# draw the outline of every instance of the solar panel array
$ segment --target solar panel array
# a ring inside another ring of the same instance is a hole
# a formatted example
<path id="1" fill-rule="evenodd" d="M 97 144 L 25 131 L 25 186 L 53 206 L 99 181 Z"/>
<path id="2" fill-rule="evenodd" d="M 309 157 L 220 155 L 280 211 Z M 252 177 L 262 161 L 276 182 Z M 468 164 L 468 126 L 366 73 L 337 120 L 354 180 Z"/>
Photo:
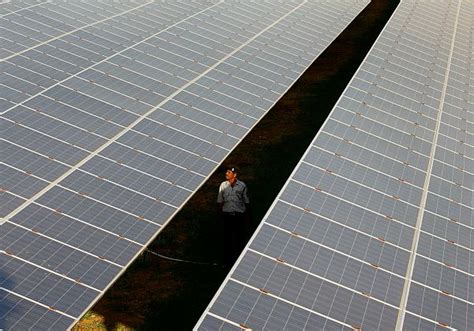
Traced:
<path id="1" fill-rule="evenodd" d="M 411 330 L 472 329 L 474 324 L 473 239 L 473 156 L 474 65 L 473 34 L 474 8 L 473 1 L 402 1 L 270 209 L 241 256 L 196 326 L 200 330 L 278 329 L 343 330 Z"/>
<path id="2" fill-rule="evenodd" d="M 243 2 L 239 1 L 10 1 L 0 3 L 1 76 L 0 101 L 2 128 L 0 253 L 0 329 L 58 329 L 70 327 L 97 299 L 155 236 L 228 154 L 313 61 L 365 6 L 368 1 L 284 1 Z"/>

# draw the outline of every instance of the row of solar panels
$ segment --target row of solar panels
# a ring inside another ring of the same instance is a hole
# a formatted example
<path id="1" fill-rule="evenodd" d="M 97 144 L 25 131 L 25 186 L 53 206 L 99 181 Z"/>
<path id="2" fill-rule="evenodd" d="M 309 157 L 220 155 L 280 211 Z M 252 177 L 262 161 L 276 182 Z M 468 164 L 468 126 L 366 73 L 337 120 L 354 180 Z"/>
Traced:
<path id="1" fill-rule="evenodd" d="M 473 161 L 474 63 L 473 36 L 474 6 L 472 1 L 402 1 L 280 193 L 241 256 L 196 326 L 203 330 L 275 329 L 378 330 L 469 330 L 474 326 L 473 253 Z"/>
<path id="2" fill-rule="evenodd" d="M 266 2 L 248 4 L 228 1 L 209 3 L 138 3 L 12 2 L 1 5 L 2 69 L 2 179 L 1 270 L 0 328 L 65 328 L 71 325 L 106 289 L 312 61 L 362 9 L 366 2 L 309 3 L 304 1 L 281 4 Z M 473 5 L 468 1 L 437 3 L 403 1 L 395 13 L 270 210 L 235 267 L 198 324 L 199 328 L 305 329 L 385 328 L 426 329 L 447 328 L 466 329 L 472 324 L 472 120 L 473 88 L 472 31 Z"/>
<path id="3" fill-rule="evenodd" d="M 93 304 L 146 246 L 241 140 L 315 59 L 366 5 L 368 1 L 265 1 L 253 2 L 229 1 L 144 1 L 122 2 L 96 1 L 13 1 L 0 3 L 0 85 L 0 105 L 2 128 L 0 252 L 0 329 L 62 329 L 71 327 Z"/>

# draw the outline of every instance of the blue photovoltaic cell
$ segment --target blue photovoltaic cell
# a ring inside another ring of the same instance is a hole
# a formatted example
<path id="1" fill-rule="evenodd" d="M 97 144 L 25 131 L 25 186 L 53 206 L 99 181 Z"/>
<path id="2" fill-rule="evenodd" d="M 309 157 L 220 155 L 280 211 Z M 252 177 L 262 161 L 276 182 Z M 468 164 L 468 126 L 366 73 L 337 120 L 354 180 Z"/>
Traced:
<path id="1" fill-rule="evenodd" d="M 5 329 L 7 327 L 22 330 L 30 328 L 43 328 L 66 329 L 75 320 L 70 316 L 66 316 L 57 312 L 46 306 L 42 306 L 33 303 L 27 299 L 24 299 L 6 290 L 0 289 L 0 308 L 1 306 L 3 316 L 0 320 L 0 327 Z"/>
<path id="2" fill-rule="evenodd" d="M 341 328 L 369 330 L 469 330 L 474 324 L 472 249 L 473 213 L 473 164 L 472 113 L 474 101 L 473 32 L 474 7 L 472 1 L 427 2 L 402 1 L 335 106 L 232 270 L 195 327 L 200 330 L 226 329 L 232 326 L 252 329 L 331 330 Z M 331 324 L 309 323 L 308 314 L 331 320 Z M 287 313 L 302 309 L 307 313 L 296 318 L 297 324 L 288 325 L 295 318 Z M 269 323 L 275 316 L 281 318 L 275 325 Z"/>
<path id="3" fill-rule="evenodd" d="M 206 0 L 187 2 L 179 1 L 87 2 L 65 1 L 12 1 L 0 3 L 0 81 L 0 104 L 2 135 L 0 250 L 1 269 L 0 329 L 62 329 L 71 327 L 157 234 L 231 151 L 316 58 L 365 6 L 367 1 L 318 2 L 295 0 L 282 2 L 268 1 L 253 2 Z M 302 313 L 321 325 L 333 326 L 333 322 L 303 310 L 296 312 L 287 311 L 291 327 Z M 279 318 L 276 314 L 267 322 L 270 327 L 278 325 Z M 219 327 L 232 329 L 234 325 L 225 322 Z M 208 318 L 210 325 L 222 323 Z M 291 305 L 276 303 L 288 310 Z"/>

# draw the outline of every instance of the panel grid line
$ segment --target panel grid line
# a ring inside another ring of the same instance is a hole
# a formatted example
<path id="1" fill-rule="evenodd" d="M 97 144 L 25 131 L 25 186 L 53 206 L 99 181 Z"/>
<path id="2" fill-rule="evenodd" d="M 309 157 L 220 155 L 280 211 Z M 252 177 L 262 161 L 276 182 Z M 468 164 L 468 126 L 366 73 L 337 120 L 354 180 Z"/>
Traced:
<path id="1" fill-rule="evenodd" d="M 5 250 L 0 249 L 0 254 L 3 254 L 12 258 L 23 262 L 29 265 L 31 265 L 39 269 L 43 270 L 67 280 L 68 280 L 79 285 L 90 289 L 97 292 L 100 292 L 100 290 L 94 287 L 78 281 L 63 274 L 58 273 L 53 270 L 49 269 L 25 259 L 21 258 L 21 257 L 9 252 L 3 251 Z"/>
<path id="2" fill-rule="evenodd" d="M 134 217 L 142 221 L 150 223 L 156 225 L 161 226 L 161 224 L 153 221 L 140 215 L 138 215 L 102 201 L 95 198 L 91 196 L 86 193 L 77 191 L 65 186 L 64 186 L 57 183 L 53 186 L 56 186 L 72 193 L 78 196 L 84 197 L 93 201 Z M 19 195 L 9 191 L 7 192 L 12 195 L 20 198 L 26 201 L 25 203 L 32 199 L 32 198 L 27 199 Z M 3 221 L 0 225 L 6 222 L 9 222 L 11 218 L 21 211 L 21 210 L 8 218 L 5 217 Z M 106 181 L 106 179 L 101 177 L 97 175 L 91 174 L 95 178 Z M 172 207 L 177 208 L 174 206 L 169 204 L 162 201 L 159 202 Z M 156 198 L 146 196 L 154 201 L 158 202 Z M 109 182 L 115 185 L 122 186 L 118 184 L 107 180 Z M 34 200 L 29 203 L 40 204 Z M 50 182 L 50 184 L 46 187 L 48 187 L 54 182 Z M 138 192 L 133 193 L 144 195 Z M 22 210 L 27 207 L 26 205 Z"/>
<path id="3" fill-rule="evenodd" d="M 307 242 L 317 245 L 326 249 L 342 255 L 348 258 L 359 262 L 367 266 L 380 270 L 398 278 L 404 279 L 404 277 L 389 270 L 380 265 L 376 267 L 369 262 L 344 252 L 308 238 L 303 235 L 299 234 L 296 237 L 301 239 Z M 291 236 L 295 236 L 295 234 L 287 230 L 270 223 L 266 222 L 265 224 L 274 228 L 278 230 L 286 233 Z M 248 249 L 248 250 L 261 255 L 268 256 L 251 248 Z M 392 244 L 393 247 L 407 251 L 403 248 Z M 276 259 L 280 257 L 268 257 L 271 259 Z M 380 240 L 380 239 L 372 237 L 370 239 Z M 363 233 L 361 233 L 369 237 L 371 236 Z M 292 265 L 285 263 L 285 265 Z M 352 228 L 346 227 L 350 229 Z M 360 292 L 356 292 L 360 294 Z"/>
<path id="4" fill-rule="evenodd" d="M 71 319 L 74 319 L 74 317 L 62 311 L 55 309 L 37 301 L 29 298 L 18 293 L 10 290 L 3 287 L 0 287 L 0 290 L 2 290 L 6 292 L 19 298 L 23 299 L 47 309 L 47 310 L 51 310 L 57 313 L 67 317 Z"/>
<path id="5" fill-rule="evenodd" d="M 109 234 L 119 239 L 124 240 L 137 245 L 142 246 L 142 244 L 132 239 L 125 237 L 121 235 L 87 222 L 62 211 L 60 215 L 61 215 L 74 220 L 75 221 L 83 224 L 105 233 Z M 36 205 L 40 207 L 48 210 L 52 212 L 56 212 L 58 211 L 53 208 L 48 206 L 34 201 L 34 205 Z M 28 230 L 34 233 L 39 233 L 39 231 L 23 226 L 23 228 Z M 11 192 L 7 192 L 10 194 L 23 199 L 25 198 L 21 197 L 21 196 Z M 7 221 L 13 224 L 17 224 L 12 221 Z"/>
<path id="6" fill-rule="evenodd" d="M 292 269 L 297 270 L 303 273 L 308 275 L 322 280 L 336 286 L 344 289 L 358 295 L 367 296 L 368 295 L 369 300 L 373 300 L 378 302 L 382 304 L 398 310 L 399 307 L 372 296 L 368 293 L 364 293 L 356 290 L 356 289 L 346 286 L 324 277 L 313 273 L 286 262 L 285 261 L 282 265 L 286 266 Z M 252 252 L 276 263 L 280 263 L 282 262 L 277 262 L 275 257 L 269 256 L 266 254 L 249 248 L 247 251 Z M 234 278 L 230 278 L 234 280 Z M 281 297 L 276 296 L 279 298 Z"/>
<path id="7" fill-rule="evenodd" d="M 412 164 L 406 164 L 402 161 L 388 155 L 378 152 L 373 149 L 370 149 L 365 146 L 361 145 L 354 141 L 344 141 L 344 139 L 336 135 L 329 132 L 325 131 L 322 130 L 321 132 L 339 140 L 342 141 L 346 142 L 350 144 L 358 147 L 371 152 L 372 153 L 379 155 L 383 157 L 388 158 L 393 161 L 407 166 L 415 169 L 419 171 L 423 171 L 423 170 Z M 397 146 L 407 150 L 409 148 L 398 145 Z M 390 144 L 396 145 L 396 144 L 387 140 L 384 141 L 391 143 Z M 427 157 L 424 155 L 420 154 L 420 156 Z M 316 145 L 312 145 L 312 146 L 317 147 Z"/>
<path id="8" fill-rule="evenodd" d="M 304 161 L 302 161 L 301 164 L 305 164 L 311 167 L 311 168 L 318 169 L 322 171 L 324 171 L 336 177 L 344 179 L 348 182 L 354 183 L 378 193 L 379 193 L 388 198 L 394 199 L 402 201 L 408 205 L 415 207 L 419 206 L 414 204 L 409 201 L 410 200 L 405 200 L 400 197 L 395 198 L 394 196 L 389 194 L 385 192 L 352 179 L 330 169 L 323 168 L 314 164 Z M 305 186 L 311 188 L 315 188 L 312 186 L 297 180 L 293 180 Z M 391 177 L 394 179 L 396 178 Z"/>
<path id="9" fill-rule="evenodd" d="M 54 238 L 28 228 L 24 226 L 9 220 L 6 222 L 14 226 L 22 229 L 34 234 L 35 235 L 45 238 L 49 240 L 60 244 L 70 248 L 75 251 L 78 251 L 87 255 L 93 257 L 98 260 L 104 261 L 112 265 L 114 265 L 118 267 L 123 268 L 123 266 L 107 259 L 86 251 L 74 246 L 58 240 Z M 48 271 L 54 272 L 53 271 L 48 269 Z"/>
<path id="10" fill-rule="evenodd" d="M 346 199 L 340 197 L 330 192 L 313 187 L 307 184 L 293 178 L 290 181 L 312 189 L 327 195 L 338 199 L 339 200 L 358 207 L 362 209 L 366 210 L 381 217 L 382 218 L 387 218 L 387 216 L 391 219 L 390 220 L 399 224 L 410 228 L 414 228 L 414 227 L 408 224 L 394 218 L 391 215 L 386 215 L 381 213 L 377 211 L 360 205 L 356 203 Z M 290 202 L 285 200 L 281 197 L 281 201 Z"/>
<path id="11" fill-rule="evenodd" d="M 384 138 L 382 138 L 369 131 L 367 131 L 362 128 L 355 126 L 334 118 L 330 119 L 333 121 L 341 124 L 348 127 L 351 127 L 357 130 L 378 138 L 385 141 L 396 145 L 405 149 L 409 149 L 409 148 L 401 144 L 395 143 L 392 141 L 388 139 Z M 394 130 L 401 133 L 402 134 L 408 136 L 412 135 L 412 133 L 406 132 L 402 130 L 395 127 L 391 127 L 387 125 L 369 117 L 365 115 L 357 115 L 364 119 L 366 119 L 383 126 L 388 129 Z M 419 136 L 415 136 L 415 138 L 425 142 L 429 142 L 423 138 Z M 422 156 L 426 156 L 426 155 L 418 151 L 414 150 L 412 150 L 413 152 L 418 154 Z"/>
<path id="12" fill-rule="evenodd" d="M 391 178 L 395 180 L 400 180 L 400 178 L 394 176 L 388 173 L 385 173 L 377 169 L 363 163 L 358 162 L 343 155 L 338 154 L 332 151 L 327 150 L 321 147 L 316 145 L 312 145 L 311 147 L 315 149 L 317 149 L 335 156 L 339 157 L 344 160 L 355 164 L 378 173 L 379 174 L 384 175 Z M 418 188 L 422 188 L 413 183 L 407 181 L 403 181 L 403 183 L 410 186 L 414 188 Z M 314 165 L 308 162 L 303 160 L 302 162 L 306 164 L 314 166 Z M 391 161 L 396 161 L 398 160 L 388 157 Z"/>
<path id="13" fill-rule="evenodd" d="M 50 39 L 46 41 L 34 46 L 13 54 L 4 58 L 0 59 L 0 62 L 4 61 L 16 56 L 21 55 L 26 52 L 36 48 L 43 45 L 47 44 L 52 41 L 56 40 L 86 28 L 103 22 L 125 14 L 132 11 L 136 10 L 144 6 L 146 6 L 154 2 L 154 0 L 151 0 L 143 4 L 125 11 L 103 19 L 86 25 L 63 34 Z"/>
<path id="14" fill-rule="evenodd" d="M 210 144 L 227 151 L 227 149 L 217 143 L 214 143 L 179 129 L 169 126 L 149 117 L 146 117 L 146 120 L 165 126 L 183 134 L 194 138 L 204 142 Z M 106 89 L 125 96 L 131 100 L 135 100 L 135 98 L 126 95 L 112 89 L 106 87 L 100 84 L 95 83 L 92 85 L 96 85 Z M 191 153 L 191 152 L 180 147 L 158 139 L 154 137 L 154 139 L 158 140 L 163 143 L 174 147 Z M 99 101 L 103 102 L 105 101 L 95 98 L 95 97 L 80 91 L 74 91 L 77 93 L 90 97 Z M 134 115 L 138 115 L 130 111 L 131 110 L 124 109 L 124 111 Z M 143 134 L 143 133 L 132 129 L 131 131 Z M 216 162 L 210 159 L 203 156 L 206 159 L 212 162 Z M 154 107 L 147 103 L 145 103 L 151 107 Z M 113 105 L 115 108 L 119 106 Z M 194 154 L 200 156 L 202 155 Z"/>
<path id="15" fill-rule="evenodd" d="M 166 31 L 175 26 L 181 23 L 210 9 L 213 7 L 217 6 L 224 2 L 224 0 L 220 0 L 219 2 L 198 12 L 175 23 L 157 32 L 151 36 L 146 38 L 145 39 L 130 46 L 96 63 L 91 66 L 84 69 L 51 86 L 40 93 L 38 95 L 42 94 L 47 91 L 72 77 L 78 76 L 78 75 L 99 64 L 105 62 L 114 57 L 128 50 L 133 48 L 142 43 L 165 31 Z M 16 105 L 16 106 L 21 105 L 36 96 L 36 94 Z M 1 61 L 5 61 L 19 54 L 15 54 L 7 58 L 2 59 Z M 152 0 L 147 3 L 141 6 L 147 5 L 155 1 Z M 15 107 L 15 106 L 4 111 L 3 113 L 7 112 Z M 65 60 L 59 59 L 63 62 Z"/>
<path id="16" fill-rule="evenodd" d="M 441 116 L 447 89 L 451 63 L 453 55 L 457 28 L 460 10 L 461 8 L 462 0 L 459 0 L 457 8 L 456 17 L 454 23 L 454 27 L 451 39 L 451 47 L 445 71 L 445 78 L 443 86 L 438 110 L 435 130 L 428 164 L 426 174 L 424 186 L 414 234 L 409 262 L 406 275 L 406 279 L 402 295 L 399 314 L 397 320 L 396 330 L 402 330 L 403 328 L 408 301 L 408 297 L 412 280 L 420 234 L 420 230 L 422 225 L 428 196 L 428 190 L 431 178 L 431 174 L 435 157 L 439 130 L 441 121 Z"/>
<path id="17" fill-rule="evenodd" d="M 265 293 L 265 294 L 278 300 L 299 308 L 309 312 L 325 318 L 326 319 L 330 320 L 340 325 L 353 329 L 353 326 L 347 324 L 341 321 L 332 318 L 332 317 L 322 314 L 303 306 L 290 301 L 271 293 Z M 229 280 L 251 289 L 259 293 L 263 293 L 258 288 L 254 287 L 251 285 L 240 281 L 233 278 L 229 278 Z"/>
<path id="18" fill-rule="evenodd" d="M 343 252 L 339 251 L 336 249 L 317 242 L 308 238 L 301 234 L 297 234 L 268 222 L 264 222 L 263 224 L 274 228 L 281 231 L 297 237 L 305 241 L 307 241 L 341 254 L 361 262 L 365 264 L 372 265 L 368 262 L 367 262 Z M 351 230 L 360 234 L 374 240 L 381 241 L 381 239 L 372 235 L 354 228 L 348 226 L 325 217 L 321 215 L 310 212 L 309 213 L 313 214 L 318 217 L 339 225 L 343 227 Z M 416 254 L 426 259 L 441 266 L 449 268 L 456 271 L 467 275 L 471 275 L 470 273 L 463 270 L 459 269 L 455 266 L 449 265 L 449 266 L 442 262 L 423 255 L 418 253 Z M 389 245 L 397 249 L 403 250 L 408 253 L 411 252 L 409 249 L 403 247 L 384 239 L 383 244 L 385 245 Z M 436 238 L 452 244 L 448 240 L 434 235 L 428 232 L 421 230 L 421 232 L 425 234 Z M 381 270 L 404 279 L 404 277 L 386 269 L 382 266 L 378 266 Z M 469 249 L 459 245 L 453 244 L 464 249 Z M 280 202 L 287 204 L 285 201 L 280 200 Z M 290 205 L 295 208 L 299 208 L 298 206 Z"/>
<path id="19" fill-rule="evenodd" d="M 380 238 L 359 230 L 355 228 L 348 226 L 343 223 L 338 222 L 327 217 L 319 214 L 313 211 L 307 210 L 306 210 L 302 207 L 296 205 L 281 199 L 277 201 L 280 202 L 300 210 L 323 219 L 327 221 L 332 222 L 339 225 L 354 231 L 370 238 L 376 240 L 380 241 Z M 410 253 L 410 250 L 391 242 L 385 239 L 384 244 L 386 244 L 392 246 Z M 265 221 L 261 223 L 263 224 L 270 225 L 274 226 L 272 224 L 267 222 L 268 221 Z M 300 237 L 304 238 L 306 237 L 302 236 Z"/>
<path id="20" fill-rule="evenodd" d="M 30 9 L 31 8 L 43 5 L 48 3 L 51 1 L 46 0 L 46 1 L 36 4 L 25 7 L 22 8 L 14 11 L 12 11 L 6 14 L 0 15 L 0 18 L 2 18 L 9 15 L 16 14 L 21 11 Z"/>

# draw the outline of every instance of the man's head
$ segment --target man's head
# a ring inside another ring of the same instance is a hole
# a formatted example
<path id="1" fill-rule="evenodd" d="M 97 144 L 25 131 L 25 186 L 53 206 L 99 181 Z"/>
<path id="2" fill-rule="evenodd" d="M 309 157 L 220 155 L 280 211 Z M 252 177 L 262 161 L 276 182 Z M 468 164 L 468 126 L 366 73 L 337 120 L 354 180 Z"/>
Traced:
<path id="1" fill-rule="evenodd" d="M 227 168 L 226 166 L 226 171 L 225 176 L 227 181 L 231 182 L 235 181 L 237 179 L 238 171 L 237 167 L 235 166 L 228 166 Z"/>

